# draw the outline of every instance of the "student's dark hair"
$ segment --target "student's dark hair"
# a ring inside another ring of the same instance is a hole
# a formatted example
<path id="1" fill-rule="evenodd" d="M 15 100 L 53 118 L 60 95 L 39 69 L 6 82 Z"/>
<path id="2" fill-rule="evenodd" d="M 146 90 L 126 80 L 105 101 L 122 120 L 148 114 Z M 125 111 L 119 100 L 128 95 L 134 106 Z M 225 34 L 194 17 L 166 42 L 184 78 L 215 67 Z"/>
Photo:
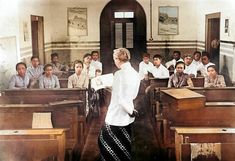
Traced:
<path id="1" fill-rule="evenodd" d="M 142 58 L 146 57 L 150 58 L 150 54 L 148 53 L 143 53 L 142 57 L 144 57 Z"/>
<path id="2" fill-rule="evenodd" d="M 83 69 L 83 62 L 79 60 L 75 60 L 73 64 L 73 68 L 75 69 L 75 65 L 77 64 L 81 64 Z"/>
<path id="3" fill-rule="evenodd" d="M 94 53 L 97 53 L 99 56 L 99 52 L 95 50 L 96 51 L 92 51 L 91 53 L 91 57 Z"/>
<path id="4" fill-rule="evenodd" d="M 195 51 L 193 55 L 198 54 L 196 53 L 200 54 L 200 57 L 202 55 L 200 51 Z"/>
<path id="5" fill-rule="evenodd" d="M 173 54 L 176 53 L 180 54 L 178 55 L 181 56 L 181 52 L 177 50 L 178 51 L 174 51 Z"/>
<path id="6" fill-rule="evenodd" d="M 177 63 L 176 61 L 175 70 L 178 64 L 183 64 L 184 66 L 184 70 L 185 68 L 185 63 L 182 61 L 178 61 Z"/>
<path id="7" fill-rule="evenodd" d="M 86 53 L 83 57 L 83 59 L 89 56 L 91 56 L 91 54 L 90 53 Z"/>
<path id="8" fill-rule="evenodd" d="M 158 58 L 161 60 L 162 60 L 162 56 L 159 54 L 155 54 L 153 57 L 153 59 Z"/>
<path id="9" fill-rule="evenodd" d="M 37 56 L 32 56 L 31 59 L 31 61 L 36 58 L 37 59 L 39 60 L 39 57 Z"/>
<path id="10" fill-rule="evenodd" d="M 53 67 L 52 64 L 46 64 L 43 68 L 44 72 L 48 67 Z"/>
<path id="11" fill-rule="evenodd" d="M 210 53 L 206 51 L 203 51 L 202 53 L 202 57 L 206 56 L 206 58 L 207 56 L 209 60 L 210 58 Z"/>
<path id="12" fill-rule="evenodd" d="M 17 67 L 20 65 L 24 65 L 26 69 L 27 67 L 27 66 L 24 62 L 20 62 L 16 64 L 16 69 L 17 71 Z"/>
<path id="13" fill-rule="evenodd" d="M 58 57 L 58 53 L 52 53 L 51 56 L 51 58 Z"/>
<path id="14" fill-rule="evenodd" d="M 213 68 L 218 74 L 218 70 L 216 66 L 214 65 L 209 65 L 207 68 L 208 71 L 208 68 Z"/>

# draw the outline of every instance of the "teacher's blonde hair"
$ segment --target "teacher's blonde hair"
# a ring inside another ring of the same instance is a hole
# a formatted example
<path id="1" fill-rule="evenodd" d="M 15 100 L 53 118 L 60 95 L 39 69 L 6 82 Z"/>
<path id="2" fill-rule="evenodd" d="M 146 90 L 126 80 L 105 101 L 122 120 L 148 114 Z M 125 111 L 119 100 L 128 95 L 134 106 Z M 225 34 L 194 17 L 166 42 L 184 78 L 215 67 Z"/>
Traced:
<path id="1" fill-rule="evenodd" d="M 117 48 L 119 49 L 115 49 L 113 55 L 117 56 L 119 60 L 125 62 L 129 61 L 131 57 L 130 54 L 129 50 L 125 48 Z"/>

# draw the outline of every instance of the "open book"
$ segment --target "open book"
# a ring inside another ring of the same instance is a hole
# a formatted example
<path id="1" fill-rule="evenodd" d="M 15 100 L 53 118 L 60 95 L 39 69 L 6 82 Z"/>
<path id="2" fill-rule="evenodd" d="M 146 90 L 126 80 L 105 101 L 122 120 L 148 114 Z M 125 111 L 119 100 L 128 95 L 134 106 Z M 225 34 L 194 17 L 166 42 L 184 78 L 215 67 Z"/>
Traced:
<path id="1" fill-rule="evenodd" d="M 111 74 L 107 74 L 101 75 L 96 77 L 91 80 L 91 88 L 94 88 L 96 90 L 103 89 L 101 88 L 111 87 L 113 83 L 113 73 L 109 73 Z"/>

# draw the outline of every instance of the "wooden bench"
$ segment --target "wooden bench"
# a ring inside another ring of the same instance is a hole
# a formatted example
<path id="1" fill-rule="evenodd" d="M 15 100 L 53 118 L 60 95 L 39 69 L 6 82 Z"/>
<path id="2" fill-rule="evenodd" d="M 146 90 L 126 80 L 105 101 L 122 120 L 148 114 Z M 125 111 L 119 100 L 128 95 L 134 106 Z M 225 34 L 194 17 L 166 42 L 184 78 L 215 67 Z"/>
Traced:
<path id="1" fill-rule="evenodd" d="M 195 159 L 198 155 L 198 158 L 203 156 L 203 155 L 202 151 L 205 150 L 206 152 L 204 157 L 214 157 L 212 156 L 217 154 L 214 152 L 216 148 L 210 147 L 212 146 L 217 146 L 219 150 L 215 151 L 220 154 L 219 155 L 223 161 L 233 161 L 235 157 L 234 149 L 235 145 L 235 128 L 210 128 L 206 127 L 202 128 L 188 127 L 176 127 L 175 130 L 175 140 L 176 160 L 179 161 L 187 161 L 191 160 L 191 156 Z M 191 146 L 196 146 L 199 142 L 199 147 L 203 146 L 199 151 L 201 152 L 194 151 L 192 155 Z M 207 143 L 203 145 L 203 143 Z M 215 144 L 210 144 L 213 143 Z M 211 152 L 209 151 L 212 150 Z"/>
<path id="2" fill-rule="evenodd" d="M 24 130 L 0 130 L 0 160 L 3 161 L 59 161 L 64 161 L 65 155 L 65 146 L 66 140 L 65 133 L 66 129 L 26 129 Z"/>

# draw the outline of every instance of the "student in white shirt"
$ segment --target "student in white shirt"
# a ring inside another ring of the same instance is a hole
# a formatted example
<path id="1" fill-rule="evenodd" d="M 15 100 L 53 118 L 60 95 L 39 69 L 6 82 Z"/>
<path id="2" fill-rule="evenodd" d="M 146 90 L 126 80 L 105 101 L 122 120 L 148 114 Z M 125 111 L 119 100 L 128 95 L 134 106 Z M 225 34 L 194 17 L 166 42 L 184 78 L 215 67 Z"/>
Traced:
<path id="1" fill-rule="evenodd" d="M 95 69 L 100 71 L 101 72 L 100 75 L 102 72 L 102 64 L 99 60 L 99 52 L 97 51 L 92 51 L 91 54 L 92 61 L 91 59 L 91 65 L 95 67 Z"/>
<path id="2" fill-rule="evenodd" d="M 154 78 L 169 78 L 169 71 L 166 67 L 161 64 L 162 60 L 162 56 L 158 54 L 157 54 L 153 56 L 153 63 L 154 65 L 151 69 L 151 73 L 153 74 Z"/>
<path id="3" fill-rule="evenodd" d="M 134 108 L 134 104 L 133 101 L 136 97 L 138 93 L 139 89 L 140 82 L 139 75 L 131 65 L 129 61 L 130 59 L 130 53 L 127 49 L 123 48 L 118 49 L 114 50 L 113 57 L 115 64 L 119 69 L 114 75 L 114 79 L 113 81 L 111 101 L 109 106 L 105 120 L 105 124 L 102 128 L 99 137 L 98 142 L 100 150 L 101 159 L 104 160 L 110 161 L 112 160 L 129 161 L 132 159 L 131 154 L 131 125 L 134 121 L 137 114 L 137 112 Z"/>
<path id="4" fill-rule="evenodd" d="M 179 51 L 174 51 L 173 54 L 173 59 L 172 60 L 165 63 L 166 68 L 169 70 L 170 69 L 174 69 L 176 64 L 176 62 L 180 61 L 184 61 L 183 60 L 181 57 L 181 52 Z"/>
<path id="5" fill-rule="evenodd" d="M 197 76 L 197 66 L 196 65 L 192 63 L 193 59 L 191 54 L 187 54 L 187 56 L 186 54 L 184 58 L 185 68 L 184 73 L 188 74 L 191 78 L 192 78 Z"/>
<path id="6" fill-rule="evenodd" d="M 150 61 L 150 54 L 148 53 L 144 53 L 143 56 L 143 61 L 140 62 L 139 67 L 139 72 L 140 80 L 147 79 L 148 77 L 148 72 L 150 72 L 152 67 L 153 67 L 153 65 Z"/>
<path id="7" fill-rule="evenodd" d="M 208 76 L 207 69 L 207 67 L 211 65 L 216 65 L 214 63 L 210 62 L 210 56 L 209 52 L 204 51 L 203 53 L 202 51 L 202 56 L 201 61 L 202 59 L 202 63 L 200 66 L 199 65 L 197 70 L 202 74 L 200 75 L 204 77 Z"/>
<path id="8" fill-rule="evenodd" d="M 193 55 L 193 62 L 191 62 L 197 66 L 197 67 L 201 65 L 202 64 L 201 59 L 201 52 L 199 51 L 195 51 Z"/>
<path id="9" fill-rule="evenodd" d="M 84 55 L 83 58 L 83 68 L 82 73 L 88 76 L 89 79 L 91 79 L 95 77 L 96 75 L 96 71 L 95 67 L 91 65 L 91 54 L 88 53 Z"/>

